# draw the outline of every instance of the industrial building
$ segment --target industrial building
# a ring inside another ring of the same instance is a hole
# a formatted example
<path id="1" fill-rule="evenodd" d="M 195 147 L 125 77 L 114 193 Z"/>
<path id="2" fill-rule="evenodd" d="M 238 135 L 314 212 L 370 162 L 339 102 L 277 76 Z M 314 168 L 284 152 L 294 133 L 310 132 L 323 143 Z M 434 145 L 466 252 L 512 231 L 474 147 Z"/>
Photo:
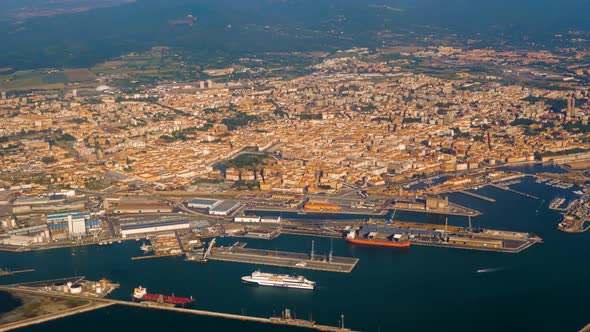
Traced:
<path id="1" fill-rule="evenodd" d="M 272 217 L 265 217 L 263 218 L 259 216 L 242 216 L 238 217 L 235 217 L 234 220 L 235 222 L 250 223 L 280 223 L 281 221 L 281 217 L 276 217 L 278 218 Z"/>
<path id="2" fill-rule="evenodd" d="M 175 220 L 171 221 L 167 221 L 151 223 L 134 224 L 130 225 L 125 225 L 121 226 L 121 236 L 126 237 L 132 235 L 151 233 L 167 231 L 172 231 L 185 229 L 189 229 L 190 227 L 189 221 L 185 220 Z"/>
<path id="3" fill-rule="evenodd" d="M 443 198 L 435 197 L 427 197 L 426 200 L 426 209 L 437 210 L 444 209 L 448 209 L 449 205 L 448 197 L 441 197 Z"/>
<path id="4" fill-rule="evenodd" d="M 261 219 L 261 217 L 259 216 L 242 216 L 238 217 L 235 217 L 234 220 L 236 222 L 242 222 L 247 223 L 245 222 L 252 223 L 259 223 Z"/>
<path id="5" fill-rule="evenodd" d="M 219 215 L 226 216 L 230 214 L 241 206 L 241 203 L 238 201 L 227 200 L 229 201 L 223 201 L 213 208 L 209 210 L 209 214 L 214 215 Z"/>
<path id="6" fill-rule="evenodd" d="M 173 207 L 169 205 L 162 203 L 158 202 L 140 201 L 126 201 L 120 203 L 115 207 L 113 208 L 113 212 L 119 214 L 145 213 L 169 213 L 173 212 Z"/>
<path id="7" fill-rule="evenodd" d="M 50 241 L 50 233 L 46 224 L 38 225 L 24 227 L 7 231 L 7 233 L 10 237 L 10 239 L 3 238 L 2 243 L 7 244 L 14 244 L 14 241 L 21 241 L 22 243 L 18 245 L 29 245 L 26 243 L 41 243 Z"/>
<path id="8" fill-rule="evenodd" d="M 14 200 L 13 205 L 17 206 L 26 205 L 33 205 L 48 204 L 49 202 L 49 198 L 47 197 L 40 197 L 34 196 L 36 197 L 29 196 L 25 196 L 23 197 L 19 197 Z"/>
<path id="9" fill-rule="evenodd" d="M 425 201 L 423 200 L 417 199 L 415 200 L 398 200 L 394 201 L 393 205 L 395 208 L 406 209 L 425 209 Z"/>
<path id="10" fill-rule="evenodd" d="M 86 235 L 88 230 L 93 229 L 97 229 L 101 227 L 100 220 L 93 218 L 91 218 L 89 213 L 74 211 L 68 211 L 70 212 L 56 213 L 47 215 L 46 219 L 53 238 L 61 238 L 74 237 Z"/>
<path id="11" fill-rule="evenodd" d="M 201 209 L 205 209 L 209 210 L 214 208 L 222 202 L 222 201 L 218 200 L 206 199 L 197 198 L 188 201 L 187 206 L 190 208 Z"/>
<path id="12" fill-rule="evenodd" d="M 9 245 L 23 247 L 29 246 L 35 243 L 35 238 L 33 236 L 19 235 L 11 235 L 13 236 L 1 237 L 0 240 L 0 244 L 5 245 Z"/>

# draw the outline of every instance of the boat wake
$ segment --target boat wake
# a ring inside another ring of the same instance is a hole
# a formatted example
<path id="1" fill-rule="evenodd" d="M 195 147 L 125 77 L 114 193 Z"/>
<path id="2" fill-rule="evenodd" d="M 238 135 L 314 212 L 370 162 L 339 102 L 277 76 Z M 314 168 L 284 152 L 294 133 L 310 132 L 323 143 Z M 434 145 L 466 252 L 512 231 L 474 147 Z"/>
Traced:
<path id="1" fill-rule="evenodd" d="M 504 268 L 502 267 L 498 267 L 496 268 L 492 268 L 480 269 L 475 272 L 479 273 L 487 273 L 498 272 L 504 270 Z"/>

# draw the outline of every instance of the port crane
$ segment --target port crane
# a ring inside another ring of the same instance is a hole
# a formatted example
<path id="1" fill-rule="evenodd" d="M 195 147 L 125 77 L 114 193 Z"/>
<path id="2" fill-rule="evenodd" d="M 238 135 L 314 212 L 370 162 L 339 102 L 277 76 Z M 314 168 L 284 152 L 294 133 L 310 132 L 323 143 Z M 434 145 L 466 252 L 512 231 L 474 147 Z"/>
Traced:
<path id="1" fill-rule="evenodd" d="M 394 221 L 394 219 L 397 209 L 394 209 L 392 215 L 388 221 L 387 220 L 386 225 L 389 225 L 393 223 Z"/>
<path id="2" fill-rule="evenodd" d="M 216 240 L 216 238 L 213 238 L 209 243 L 209 244 L 206 251 L 204 253 L 202 259 L 204 261 L 206 261 L 208 256 L 210 255 L 212 249 L 215 244 Z"/>

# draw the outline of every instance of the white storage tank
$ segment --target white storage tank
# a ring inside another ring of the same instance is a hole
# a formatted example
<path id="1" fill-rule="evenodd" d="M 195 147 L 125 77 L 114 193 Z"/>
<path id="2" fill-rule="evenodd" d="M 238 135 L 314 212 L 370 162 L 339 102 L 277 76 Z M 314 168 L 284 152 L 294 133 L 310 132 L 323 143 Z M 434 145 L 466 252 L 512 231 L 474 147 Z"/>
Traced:
<path id="1" fill-rule="evenodd" d="M 67 283 L 71 285 L 69 285 L 69 289 L 72 294 L 80 294 L 82 291 L 82 286 L 79 284 L 75 284 Z"/>

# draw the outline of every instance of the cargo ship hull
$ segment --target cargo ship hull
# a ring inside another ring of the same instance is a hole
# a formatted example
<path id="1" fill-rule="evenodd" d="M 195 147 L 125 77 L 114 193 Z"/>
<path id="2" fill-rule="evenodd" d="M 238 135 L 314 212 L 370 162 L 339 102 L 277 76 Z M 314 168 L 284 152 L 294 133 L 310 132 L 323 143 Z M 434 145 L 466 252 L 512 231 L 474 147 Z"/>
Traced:
<path id="1" fill-rule="evenodd" d="M 176 305 L 183 305 L 183 306 L 191 303 L 195 301 L 193 299 L 180 297 L 163 295 L 159 294 L 152 294 L 148 293 L 143 296 L 140 300 L 144 301 L 155 302 L 161 302 Z"/>
<path id="2" fill-rule="evenodd" d="M 135 289 L 133 295 L 132 293 L 132 298 L 139 301 L 144 302 L 163 303 L 165 304 L 186 306 L 192 303 L 196 300 L 192 297 L 188 298 L 183 297 L 179 297 L 172 295 L 171 296 L 160 294 L 155 294 L 147 293 L 146 289 L 140 286 L 140 287 Z"/>
<path id="3" fill-rule="evenodd" d="M 390 241 L 374 240 L 368 239 L 354 238 L 346 237 L 345 240 L 350 243 L 362 245 L 373 246 L 387 247 L 400 248 L 409 248 L 411 244 L 410 241 L 406 241 L 396 242 Z"/>

